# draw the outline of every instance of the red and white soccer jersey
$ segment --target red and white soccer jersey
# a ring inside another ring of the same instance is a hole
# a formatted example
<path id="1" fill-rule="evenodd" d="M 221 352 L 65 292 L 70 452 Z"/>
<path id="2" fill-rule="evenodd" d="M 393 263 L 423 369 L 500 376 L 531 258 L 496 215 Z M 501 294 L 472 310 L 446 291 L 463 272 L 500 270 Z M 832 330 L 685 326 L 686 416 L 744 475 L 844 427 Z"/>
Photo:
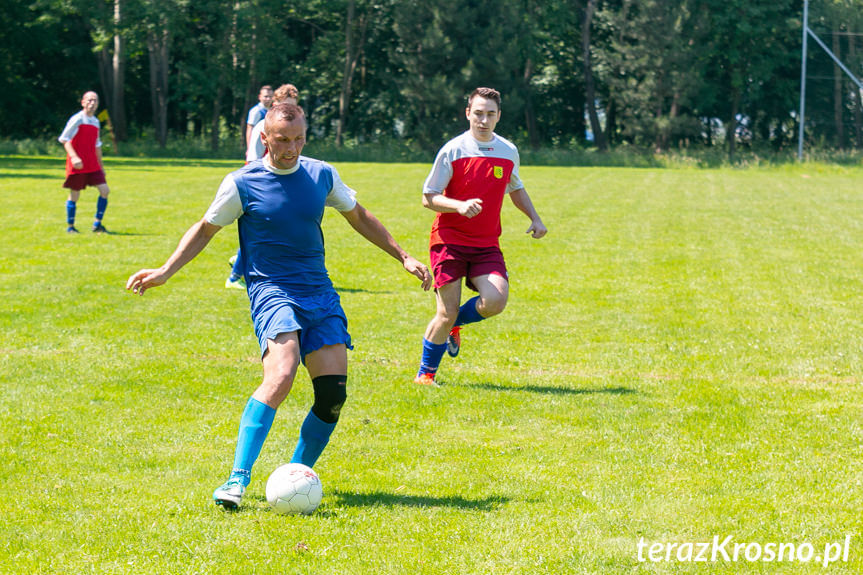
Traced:
<path id="1" fill-rule="evenodd" d="M 66 175 L 97 172 L 102 170 L 95 148 L 103 146 L 100 139 L 100 123 L 97 117 L 86 115 L 83 110 L 70 118 L 58 140 L 64 144 L 71 141 L 73 147 L 82 161 L 83 165 L 81 169 L 73 168 L 71 160 L 67 154 L 66 165 Z"/>
<path id="2" fill-rule="evenodd" d="M 503 199 L 507 193 L 524 187 L 519 177 L 519 154 L 515 145 L 495 134 L 490 142 L 477 141 L 468 131 L 446 143 L 438 153 L 431 171 L 423 186 L 423 194 L 441 193 L 445 196 L 463 201 L 473 198 L 482 199 L 482 211 L 471 219 L 455 213 L 437 213 L 432 226 L 430 245 L 448 244 L 478 247 L 498 247 L 501 231 L 500 216 Z"/>

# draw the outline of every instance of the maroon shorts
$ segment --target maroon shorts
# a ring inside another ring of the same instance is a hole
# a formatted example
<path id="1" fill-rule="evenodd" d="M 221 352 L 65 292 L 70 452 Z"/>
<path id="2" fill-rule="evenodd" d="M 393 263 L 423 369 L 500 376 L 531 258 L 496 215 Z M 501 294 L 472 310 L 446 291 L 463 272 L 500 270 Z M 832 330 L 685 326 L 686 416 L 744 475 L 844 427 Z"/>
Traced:
<path id="1" fill-rule="evenodd" d="M 438 244 L 431 247 L 430 252 L 430 262 L 434 275 L 434 285 L 436 289 L 465 277 L 467 288 L 477 291 L 470 279 L 483 275 L 496 274 L 508 279 L 505 262 L 499 247 L 476 247 L 456 245 Z"/>
<path id="2" fill-rule="evenodd" d="M 100 170 L 96 172 L 81 173 L 68 175 L 62 187 L 77 191 L 83 190 L 86 186 L 96 186 L 107 183 L 106 182 L 104 171 Z"/>

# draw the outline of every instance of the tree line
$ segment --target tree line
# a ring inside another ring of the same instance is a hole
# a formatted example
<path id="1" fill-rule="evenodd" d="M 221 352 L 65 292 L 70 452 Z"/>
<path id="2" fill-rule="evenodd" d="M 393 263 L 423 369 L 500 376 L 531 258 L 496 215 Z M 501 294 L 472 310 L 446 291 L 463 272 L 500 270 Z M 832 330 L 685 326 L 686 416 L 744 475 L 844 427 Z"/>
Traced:
<path id="1" fill-rule="evenodd" d="M 85 89 L 96 89 L 110 114 L 116 139 L 151 138 L 163 147 L 174 136 L 206 138 L 212 147 L 241 146 L 243 121 L 262 84 L 295 83 L 315 137 L 343 142 L 393 142 L 431 151 L 464 128 L 464 96 L 477 85 L 493 86 L 503 94 L 501 131 L 524 146 L 561 148 L 594 146 L 600 150 L 625 145 L 661 150 L 693 146 L 721 146 L 732 156 L 740 146 L 791 148 L 796 143 L 803 0 L 465 0 L 461 2 L 377 0 L 111 0 L 0 0 L 0 69 L 7 87 L 1 93 L 0 135 L 5 138 L 56 136 Z M 863 147 L 862 95 L 822 50 L 810 49 L 806 120 L 807 138 L 814 144 L 835 147 Z M 817 0 L 810 5 L 810 25 L 858 77 L 863 75 L 863 0 Z"/>

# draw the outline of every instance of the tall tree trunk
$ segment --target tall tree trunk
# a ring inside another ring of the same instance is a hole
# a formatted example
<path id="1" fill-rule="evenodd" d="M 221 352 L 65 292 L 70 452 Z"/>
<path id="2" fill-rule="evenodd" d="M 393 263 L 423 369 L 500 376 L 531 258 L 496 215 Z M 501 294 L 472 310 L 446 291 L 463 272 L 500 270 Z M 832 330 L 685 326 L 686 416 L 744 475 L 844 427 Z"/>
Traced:
<path id="1" fill-rule="evenodd" d="M 863 91 L 855 87 L 853 94 L 854 110 L 855 142 L 857 148 L 863 148 Z M 849 60 L 852 64 L 857 61 L 856 50 L 856 37 L 852 35 L 848 35 L 848 50 Z"/>
<path id="2" fill-rule="evenodd" d="M 654 116 L 655 120 L 654 127 L 655 132 L 654 139 L 654 148 L 656 153 L 660 153 L 665 149 L 667 141 L 665 130 L 662 124 L 664 97 L 663 99 L 665 77 L 659 71 L 659 77 L 656 83 L 655 95 L 656 101 L 656 107 L 654 111 Z"/>
<path id="3" fill-rule="evenodd" d="M 231 79 L 237 78 L 237 71 L 239 67 L 238 24 L 238 15 L 240 11 L 240 2 L 236 1 L 232 4 L 231 19 L 231 23 L 228 42 L 229 42 L 229 52 L 231 56 Z M 245 112 L 249 107 L 247 104 L 251 86 L 247 86 L 242 102 L 242 108 L 238 110 L 236 92 L 232 90 L 231 107 L 231 118 L 235 118 L 241 114 L 240 129 L 238 135 L 242 149 L 245 149 L 246 122 L 247 118 Z"/>
<path id="4" fill-rule="evenodd" d="M 665 144 L 667 150 L 672 142 L 671 138 L 674 130 L 677 117 L 678 117 L 679 111 L 680 91 L 675 89 L 672 96 L 672 100 L 669 112 L 669 116 L 665 132 Z"/>
<path id="5" fill-rule="evenodd" d="M 211 125 L 211 131 L 210 129 L 211 139 L 210 144 L 211 150 L 216 151 L 219 149 L 220 132 L 220 116 L 222 95 L 224 91 L 223 87 L 224 83 L 220 81 L 219 86 L 216 91 L 212 106 Z"/>
<path id="6" fill-rule="evenodd" d="M 243 140 L 245 143 L 246 125 L 247 116 L 245 114 L 254 103 L 259 94 L 260 88 L 260 81 L 257 75 L 257 61 L 256 57 L 257 49 L 257 28 L 254 20 L 251 25 L 251 34 L 249 50 L 249 83 L 246 100 L 243 107 L 244 115 L 242 119 L 242 128 Z"/>
<path id="7" fill-rule="evenodd" d="M 732 104 L 730 117 L 726 124 L 726 139 L 728 146 L 728 154 L 729 162 L 734 162 L 736 151 L 736 138 L 737 118 L 740 99 L 740 95 L 735 91 L 732 97 Z"/>
<path id="8" fill-rule="evenodd" d="M 606 127 L 605 132 L 607 146 L 614 146 L 617 141 L 618 123 L 617 117 L 619 108 L 617 95 L 613 84 L 609 89 L 606 113 Z M 627 22 L 632 0 L 623 0 L 620 10 L 620 22 Z M 617 43 L 624 46 L 626 27 L 620 24 L 617 31 Z M 623 74 L 622 66 L 618 65 L 614 71 L 614 77 L 621 77 Z"/>
<path id="9" fill-rule="evenodd" d="M 342 86 L 339 101 L 339 120 L 337 125 L 336 140 L 337 147 L 342 147 L 347 117 L 347 112 L 350 102 L 353 76 L 360 56 L 362 54 L 367 24 L 367 15 L 361 16 L 358 24 L 360 31 L 360 37 L 358 41 L 354 42 L 355 0 L 349 0 L 347 10 L 345 32 L 345 57 Z"/>
<path id="10" fill-rule="evenodd" d="M 614 146 L 617 139 L 616 135 L 617 133 L 617 113 L 618 107 L 617 102 L 614 98 L 609 98 L 608 107 L 606 113 L 606 129 L 605 131 L 607 144 L 610 146 Z"/>
<path id="11" fill-rule="evenodd" d="M 167 117 L 168 97 L 169 51 L 170 33 L 165 22 L 160 20 L 160 28 L 149 32 L 147 41 L 150 67 L 150 80 L 151 102 L 153 114 L 153 120 L 157 138 L 160 148 L 165 148 L 167 141 Z"/>
<path id="12" fill-rule="evenodd" d="M 523 78 L 524 88 L 524 92 L 526 96 L 525 109 L 525 121 L 528 132 L 528 137 L 531 148 L 535 150 L 539 148 L 540 144 L 540 140 L 537 126 L 535 109 L 533 101 L 531 86 L 531 80 L 534 68 L 532 59 L 529 56 L 526 61 Z"/>
<path id="13" fill-rule="evenodd" d="M 97 61 L 100 83 L 102 87 L 104 95 L 104 101 L 105 105 L 110 106 L 112 102 L 113 86 L 114 77 L 112 71 L 112 55 L 107 43 L 96 53 L 97 57 Z"/>
<path id="14" fill-rule="evenodd" d="M 582 51 L 585 80 L 585 95 L 587 108 L 592 131 L 594 136 L 594 142 L 600 151 L 607 151 L 607 146 L 606 139 L 599 121 L 596 106 L 596 97 L 590 52 L 591 40 L 591 27 L 593 15 L 596 9 L 597 4 L 597 0 L 589 0 L 585 9 L 585 15 L 582 28 Z"/>
<path id="15" fill-rule="evenodd" d="M 842 98 L 844 78 L 844 74 L 839 65 L 834 62 L 833 68 L 834 74 L 833 92 L 834 106 L 834 120 L 836 132 L 836 144 L 838 148 L 845 149 L 845 138 L 843 118 L 843 98 Z M 840 42 L 839 27 L 834 25 L 832 37 L 832 50 L 835 56 L 840 59 Z"/>
<path id="16" fill-rule="evenodd" d="M 112 62 L 112 86 L 110 110 L 114 134 L 115 138 L 119 141 L 126 141 L 128 138 L 125 108 L 125 41 L 120 29 L 122 22 L 122 0 L 114 0 L 114 48 Z"/>

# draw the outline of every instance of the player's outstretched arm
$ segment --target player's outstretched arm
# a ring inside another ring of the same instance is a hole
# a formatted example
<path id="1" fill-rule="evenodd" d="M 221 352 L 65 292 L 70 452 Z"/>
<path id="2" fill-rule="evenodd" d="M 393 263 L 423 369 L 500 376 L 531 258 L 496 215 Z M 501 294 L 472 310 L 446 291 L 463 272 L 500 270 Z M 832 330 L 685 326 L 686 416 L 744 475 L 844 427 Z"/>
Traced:
<path id="1" fill-rule="evenodd" d="M 191 227 L 183 236 L 174 252 L 160 268 L 139 270 L 127 280 L 126 289 L 142 296 L 147 289 L 163 285 L 172 276 L 202 251 L 213 237 L 221 228 L 202 219 Z"/>
<path id="2" fill-rule="evenodd" d="M 482 200 L 478 198 L 474 198 L 463 201 L 450 198 L 439 193 L 423 193 L 423 206 L 436 212 L 445 213 L 457 213 L 467 218 L 471 218 L 479 214 L 482 210 Z"/>
<path id="3" fill-rule="evenodd" d="M 538 239 L 546 235 L 547 229 L 536 211 L 528 194 L 524 188 L 510 192 L 509 196 L 515 206 L 531 219 L 531 224 L 525 233 L 531 233 L 533 238 Z"/>
<path id="4" fill-rule="evenodd" d="M 345 212 L 340 212 L 355 230 L 372 243 L 393 257 L 402 262 L 404 269 L 421 280 L 423 289 L 427 291 L 430 289 L 432 280 L 431 274 L 426 266 L 411 256 L 403 250 L 379 220 L 358 202 L 352 210 Z"/>

